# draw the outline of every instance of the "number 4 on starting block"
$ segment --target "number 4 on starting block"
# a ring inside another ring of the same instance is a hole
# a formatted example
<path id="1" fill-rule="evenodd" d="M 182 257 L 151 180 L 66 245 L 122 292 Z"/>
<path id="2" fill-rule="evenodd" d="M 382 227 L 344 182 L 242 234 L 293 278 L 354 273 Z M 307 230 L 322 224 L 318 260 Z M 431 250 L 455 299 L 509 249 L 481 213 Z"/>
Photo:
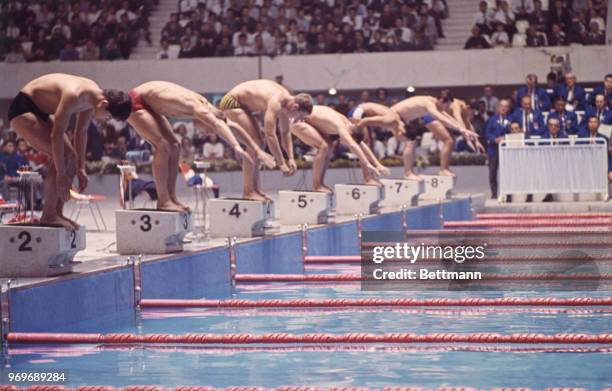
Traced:
<path id="1" fill-rule="evenodd" d="M 264 235 L 264 230 L 266 221 L 274 217 L 274 204 L 270 201 L 258 201 L 242 199 L 224 198 L 226 199 L 213 199 L 208 201 L 208 213 L 210 224 L 209 233 L 212 238 L 226 237 L 247 237 L 260 236 Z"/>
<path id="2" fill-rule="evenodd" d="M 425 181 L 425 193 L 421 195 L 421 198 L 427 200 L 440 200 L 449 199 L 454 188 L 456 183 L 456 176 L 430 175 L 420 175 Z"/>

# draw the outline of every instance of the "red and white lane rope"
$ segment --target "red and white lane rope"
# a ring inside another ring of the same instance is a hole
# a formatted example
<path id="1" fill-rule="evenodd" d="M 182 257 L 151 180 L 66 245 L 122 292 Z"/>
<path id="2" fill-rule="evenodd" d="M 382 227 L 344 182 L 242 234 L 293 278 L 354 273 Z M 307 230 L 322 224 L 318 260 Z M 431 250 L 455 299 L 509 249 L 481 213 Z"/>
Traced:
<path id="1" fill-rule="evenodd" d="M 445 343 L 506 344 L 612 344 L 612 334 L 606 333 L 597 335 L 564 333 L 549 335 L 534 333 L 519 333 L 504 335 L 493 333 L 470 333 L 466 334 L 442 333 L 416 334 L 412 333 L 391 333 L 381 334 L 359 333 L 336 334 L 324 333 L 295 334 L 283 333 L 271 333 L 255 335 L 247 333 L 225 334 L 192 333 L 183 335 L 169 334 L 149 334 L 139 335 L 130 333 L 114 334 L 79 333 L 23 333 L 15 332 L 7 334 L 7 343 L 12 344 L 22 343 L 27 344 L 205 344 L 321 344 L 379 344 Z"/>
<path id="2" fill-rule="evenodd" d="M 612 306 L 612 297 L 597 298 L 587 297 L 565 298 L 544 297 L 538 298 L 506 297 L 502 298 L 461 298 L 457 299 L 443 298 L 421 299 L 406 298 L 388 299 L 371 298 L 363 299 L 272 299 L 250 300 L 235 299 L 223 300 L 187 300 L 165 299 L 144 299 L 140 301 L 140 307 L 146 308 L 274 308 L 359 307 L 475 307 L 496 306 L 505 307 L 528 306 L 546 307 L 557 306 Z"/>
<path id="3" fill-rule="evenodd" d="M 533 213 L 529 214 L 511 213 L 482 213 L 476 214 L 476 218 L 485 220 L 494 219 L 499 219 L 508 220 L 515 219 L 519 220 L 540 219 L 612 219 L 612 213 L 600 212 L 602 213 Z"/>
<path id="4" fill-rule="evenodd" d="M 478 262 L 485 263 L 513 263 L 517 262 L 521 263 L 540 262 L 581 262 L 586 261 L 607 262 L 612 261 L 612 255 L 602 256 L 531 256 L 527 255 L 522 257 L 496 257 L 484 258 Z M 307 256 L 303 259 L 305 264 L 335 264 L 339 263 L 348 264 L 359 264 L 361 261 L 361 256 L 347 255 L 338 255 L 336 256 Z M 444 260 L 438 259 L 422 258 L 418 262 L 441 262 Z M 397 260 L 387 258 L 385 261 L 396 261 Z M 401 261 L 406 262 L 406 260 L 398 260 L 397 261 Z"/>
<path id="5" fill-rule="evenodd" d="M 557 227 L 608 227 L 612 226 L 612 219 L 587 219 L 583 220 L 575 219 L 535 219 L 522 221 L 520 220 L 512 220 L 490 219 L 488 220 L 451 221 L 445 221 L 443 224 L 444 228 L 456 228 L 479 227 L 519 228 Z"/>
<path id="6" fill-rule="evenodd" d="M 235 278 L 236 282 L 250 283 L 257 282 L 275 283 L 276 282 L 359 282 L 378 281 L 373 279 L 365 279 L 359 274 L 238 274 Z M 530 274 L 524 273 L 506 274 L 482 273 L 481 278 L 477 281 L 526 281 L 530 280 L 551 281 L 575 281 L 612 280 L 612 274 L 599 274 L 599 275 L 587 273 L 559 274 L 544 273 L 540 274 Z M 442 283 L 448 283 L 448 280 L 424 280 L 417 279 L 409 281 L 413 282 Z"/>

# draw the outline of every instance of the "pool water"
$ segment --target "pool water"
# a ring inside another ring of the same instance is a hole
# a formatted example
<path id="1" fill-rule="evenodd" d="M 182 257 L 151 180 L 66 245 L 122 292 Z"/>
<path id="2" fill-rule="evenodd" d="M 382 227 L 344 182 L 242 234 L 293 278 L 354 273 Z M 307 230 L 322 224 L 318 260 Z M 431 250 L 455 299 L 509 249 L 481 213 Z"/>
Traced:
<path id="1" fill-rule="evenodd" d="M 157 345 L 135 346 L 56 345 L 50 346 L 13 345 L 3 359 L 5 369 L 67 369 L 71 386 L 98 384 L 118 386 L 149 384 L 165 386 L 189 385 L 273 387 L 287 385 L 323 386 L 362 386 L 377 387 L 399 385 L 430 387 L 443 386 L 498 387 L 579 387 L 597 389 L 612 385 L 612 346 L 581 345 L 406 344 L 402 345 L 338 345 L 278 346 L 274 345 L 190 346 Z M 298 334 L 313 333 L 381 333 L 410 332 L 418 334 L 491 332 L 503 334 L 522 333 L 581 333 L 592 334 L 609 333 L 612 322 L 612 307 L 492 307 L 434 308 L 253 309 L 146 309 L 138 316 L 134 326 L 117 325 L 113 332 L 182 334 L 187 333 L 247 333 L 258 334 L 274 332 Z M 552 297 L 610 297 L 608 292 L 361 292 L 359 284 L 320 284 L 279 283 L 275 284 L 238 284 L 233 297 L 240 299 L 347 298 L 377 298 Z M 347 267 L 328 265 L 311 269 L 307 273 L 347 272 Z"/>

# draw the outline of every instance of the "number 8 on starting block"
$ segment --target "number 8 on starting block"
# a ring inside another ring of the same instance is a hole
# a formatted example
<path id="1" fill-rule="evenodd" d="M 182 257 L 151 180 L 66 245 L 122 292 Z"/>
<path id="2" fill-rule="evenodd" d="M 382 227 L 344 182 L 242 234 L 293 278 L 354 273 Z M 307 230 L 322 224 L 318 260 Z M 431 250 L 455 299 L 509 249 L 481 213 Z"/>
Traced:
<path id="1" fill-rule="evenodd" d="M 440 200 L 449 199 L 454 188 L 456 183 L 456 176 L 430 175 L 420 175 L 425 181 L 425 193 L 420 197 L 426 200 Z"/>

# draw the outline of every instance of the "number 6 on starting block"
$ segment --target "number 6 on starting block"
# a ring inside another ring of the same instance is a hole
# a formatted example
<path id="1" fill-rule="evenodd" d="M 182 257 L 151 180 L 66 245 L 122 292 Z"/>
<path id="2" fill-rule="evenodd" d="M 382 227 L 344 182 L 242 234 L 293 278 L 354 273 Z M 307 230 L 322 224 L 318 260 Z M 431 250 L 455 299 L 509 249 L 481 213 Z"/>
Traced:
<path id="1" fill-rule="evenodd" d="M 185 236 L 192 228 L 192 221 L 191 214 L 187 212 L 177 212 L 141 209 L 116 210 L 116 235 L 117 249 L 120 254 L 164 254 L 174 252 L 179 252 L 183 250 L 183 240 Z"/>
<path id="2" fill-rule="evenodd" d="M 440 200 L 449 199 L 454 188 L 456 183 L 456 176 L 430 175 L 420 175 L 425 181 L 425 191 L 420 198 L 428 200 Z"/>
<path id="3" fill-rule="evenodd" d="M 380 204 L 383 207 L 412 206 L 416 206 L 418 203 L 418 198 L 420 194 L 424 193 L 425 189 L 425 182 L 421 181 L 405 179 L 380 179 L 385 188 L 385 197 Z"/>
<path id="4" fill-rule="evenodd" d="M 77 252 L 85 249 L 86 242 L 84 225 L 75 230 L 68 230 L 62 227 L 51 227 L 27 225 L 0 225 L 0 251 L 2 255 L 0 263 L 0 278 L 17 277 L 47 277 L 71 272 L 74 258 Z"/>
<path id="5" fill-rule="evenodd" d="M 310 224 L 310 225 L 323 224 L 328 222 L 329 213 L 333 205 L 333 195 L 329 193 L 306 191 L 279 191 L 280 209 L 280 224 L 287 225 Z"/>
<path id="6" fill-rule="evenodd" d="M 379 203 L 384 197 L 384 187 L 372 185 L 361 185 L 335 184 L 336 204 L 336 215 L 355 215 L 359 214 L 366 215 L 377 213 L 379 210 Z"/>
<path id="7" fill-rule="evenodd" d="M 268 201 L 258 201 L 242 199 L 225 198 L 225 199 L 210 199 L 207 206 L 210 224 L 209 233 L 212 238 L 227 237 L 247 237 L 260 236 L 264 235 L 264 230 L 266 221 L 274 216 L 274 210 L 273 203 Z"/>

